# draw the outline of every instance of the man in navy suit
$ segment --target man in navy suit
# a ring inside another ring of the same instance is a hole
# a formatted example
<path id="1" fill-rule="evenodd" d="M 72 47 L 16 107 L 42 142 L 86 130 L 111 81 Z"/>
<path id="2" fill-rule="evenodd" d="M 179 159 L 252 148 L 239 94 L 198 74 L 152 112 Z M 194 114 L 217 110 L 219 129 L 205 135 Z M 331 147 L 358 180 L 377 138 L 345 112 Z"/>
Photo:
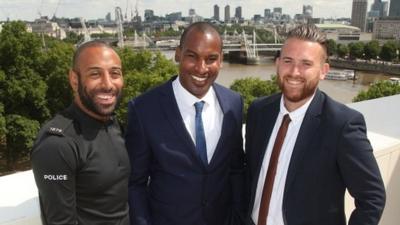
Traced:
<path id="1" fill-rule="evenodd" d="M 348 225 L 377 225 L 385 205 L 385 190 L 373 151 L 366 134 L 366 126 L 362 114 L 335 101 L 317 88 L 319 80 L 323 80 L 328 71 L 326 37 L 313 25 L 301 25 L 290 31 L 276 62 L 278 78 L 277 80 L 282 93 L 258 99 L 250 105 L 246 127 L 246 149 L 249 184 L 249 212 L 247 218 L 249 224 L 266 225 L 345 225 L 344 195 L 346 188 L 355 201 L 355 208 L 349 218 Z"/>
<path id="2" fill-rule="evenodd" d="M 129 185 L 130 216 L 132 225 L 215 225 L 234 224 L 243 203 L 242 199 L 244 168 L 244 156 L 242 140 L 242 99 L 238 94 L 215 83 L 222 61 L 222 40 L 216 29 L 208 23 L 200 22 L 191 25 L 184 31 L 175 54 L 175 59 L 179 64 L 179 75 L 162 85 L 153 89 L 129 102 L 128 111 L 128 123 L 126 137 L 126 143 L 132 167 Z"/>

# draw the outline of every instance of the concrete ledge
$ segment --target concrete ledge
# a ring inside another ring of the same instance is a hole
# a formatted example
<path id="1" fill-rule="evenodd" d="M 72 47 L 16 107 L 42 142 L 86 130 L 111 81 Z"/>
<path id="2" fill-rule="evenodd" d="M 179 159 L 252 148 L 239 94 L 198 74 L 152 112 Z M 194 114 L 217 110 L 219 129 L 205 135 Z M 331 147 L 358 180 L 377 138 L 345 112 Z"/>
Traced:
<path id="1" fill-rule="evenodd" d="M 6 176 L 0 177 L 0 225 L 41 225 L 40 212 L 39 205 L 38 194 L 32 171 L 30 169 L 29 171 L 21 172 Z"/>

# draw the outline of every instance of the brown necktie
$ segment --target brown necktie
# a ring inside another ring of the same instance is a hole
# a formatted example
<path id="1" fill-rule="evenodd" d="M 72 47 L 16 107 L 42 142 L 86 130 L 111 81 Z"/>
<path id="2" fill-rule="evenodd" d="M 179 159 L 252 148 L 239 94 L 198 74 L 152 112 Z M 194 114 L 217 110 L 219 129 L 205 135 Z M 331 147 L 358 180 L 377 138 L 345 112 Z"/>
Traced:
<path id="1" fill-rule="evenodd" d="M 258 221 L 257 225 L 266 225 L 267 217 L 269 209 L 269 205 L 273 188 L 275 175 L 276 173 L 278 161 L 280 153 L 288 128 L 288 126 L 291 120 L 288 114 L 285 114 L 282 121 L 281 125 L 278 131 L 272 151 L 266 176 L 263 189 L 262 195 L 259 212 Z"/>

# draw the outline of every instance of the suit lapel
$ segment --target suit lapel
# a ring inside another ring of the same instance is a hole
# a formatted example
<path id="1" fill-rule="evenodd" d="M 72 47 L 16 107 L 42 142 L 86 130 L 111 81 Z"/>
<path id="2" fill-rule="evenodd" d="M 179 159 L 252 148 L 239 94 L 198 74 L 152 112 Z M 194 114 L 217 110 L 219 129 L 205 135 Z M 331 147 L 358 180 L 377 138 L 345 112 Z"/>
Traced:
<path id="1" fill-rule="evenodd" d="M 281 94 L 272 103 L 264 105 L 257 114 L 257 120 L 255 121 L 256 125 L 254 135 L 253 139 L 255 144 L 252 145 L 255 151 L 252 155 L 259 156 L 256 160 L 256 173 L 252 182 L 251 186 L 252 188 L 251 193 L 252 195 L 250 199 L 254 200 L 255 195 L 257 187 L 258 180 L 262 164 L 268 143 L 278 115 L 280 108 L 280 104 Z M 252 208 L 254 203 L 251 203 Z"/>
<path id="2" fill-rule="evenodd" d="M 195 158 L 196 158 L 199 164 L 203 165 L 201 160 L 196 151 L 195 146 L 189 133 L 187 130 L 180 113 L 173 91 L 172 86 L 172 81 L 175 79 L 173 78 L 165 84 L 161 90 L 161 94 L 160 103 L 165 114 L 167 118 L 171 125 L 182 141 L 187 146 L 188 152 Z"/>
<path id="3" fill-rule="evenodd" d="M 213 165 L 218 158 L 219 154 L 219 153 L 223 148 L 224 143 L 227 136 L 227 135 L 234 125 L 234 120 L 230 107 L 231 107 L 230 100 L 227 96 L 223 94 L 219 86 L 215 84 L 214 83 L 213 87 L 223 114 L 223 118 L 220 137 L 217 144 L 212 158 L 210 161 L 209 166 Z"/>
<path id="4" fill-rule="evenodd" d="M 299 131 L 293 151 L 290 162 L 287 176 L 285 186 L 285 193 L 287 192 L 294 180 L 299 164 L 303 159 L 306 154 L 306 152 L 310 150 L 310 143 L 313 139 L 313 138 L 317 136 L 316 133 L 320 124 L 320 117 L 325 99 L 324 95 L 318 90 L 317 90 L 315 95 L 306 113 Z"/>

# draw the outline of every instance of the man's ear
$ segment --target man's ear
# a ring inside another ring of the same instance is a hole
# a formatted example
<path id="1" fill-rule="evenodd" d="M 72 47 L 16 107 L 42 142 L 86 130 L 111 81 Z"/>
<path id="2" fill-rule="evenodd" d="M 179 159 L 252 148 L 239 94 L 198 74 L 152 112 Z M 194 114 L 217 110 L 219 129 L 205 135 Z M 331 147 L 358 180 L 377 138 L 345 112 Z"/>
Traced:
<path id="1" fill-rule="evenodd" d="M 180 46 L 178 46 L 175 51 L 175 62 L 179 63 L 180 61 L 180 57 L 181 51 Z"/>
<path id="2" fill-rule="evenodd" d="M 78 74 L 74 71 L 71 69 L 69 71 L 69 82 L 72 89 L 75 94 L 78 90 Z"/>
<path id="3" fill-rule="evenodd" d="M 330 65 L 328 63 L 324 63 L 322 66 L 321 70 L 320 79 L 321 80 L 325 79 L 326 75 L 329 71 L 330 69 Z"/>

